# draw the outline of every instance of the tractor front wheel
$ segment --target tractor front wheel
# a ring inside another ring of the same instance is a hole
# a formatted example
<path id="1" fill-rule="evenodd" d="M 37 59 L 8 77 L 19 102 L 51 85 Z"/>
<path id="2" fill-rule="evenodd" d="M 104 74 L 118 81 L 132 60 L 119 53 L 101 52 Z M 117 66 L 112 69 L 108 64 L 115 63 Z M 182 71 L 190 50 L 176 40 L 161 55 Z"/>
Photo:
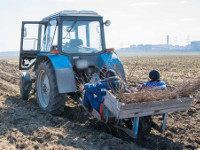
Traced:
<path id="1" fill-rule="evenodd" d="M 28 72 L 22 72 L 20 79 L 20 95 L 21 99 L 26 100 L 28 100 L 30 92 L 32 88 L 32 83 L 30 75 Z"/>
<path id="2" fill-rule="evenodd" d="M 42 61 L 39 65 L 37 71 L 36 87 L 37 91 L 37 101 L 40 107 L 45 111 L 53 115 L 59 115 L 63 113 L 65 105 L 66 96 L 67 95 L 58 93 L 58 89 L 57 85 L 55 72 L 53 67 L 50 61 Z"/>

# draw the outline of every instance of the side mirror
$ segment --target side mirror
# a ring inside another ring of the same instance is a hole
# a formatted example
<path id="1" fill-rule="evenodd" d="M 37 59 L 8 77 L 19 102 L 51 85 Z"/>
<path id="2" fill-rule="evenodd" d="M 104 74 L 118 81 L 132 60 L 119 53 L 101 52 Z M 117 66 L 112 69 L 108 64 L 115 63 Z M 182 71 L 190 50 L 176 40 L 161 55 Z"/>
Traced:
<path id="1" fill-rule="evenodd" d="M 104 22 L 105 26 L 108 26 L 106 27 L 110 26 L 111 22 L 110 20 L 107 20 Z"/>
<path id="2" fill-rule="evenodd" d="M 27 30 L 28 29 L 24 28 L 24 37 L 27 37 Z"/>

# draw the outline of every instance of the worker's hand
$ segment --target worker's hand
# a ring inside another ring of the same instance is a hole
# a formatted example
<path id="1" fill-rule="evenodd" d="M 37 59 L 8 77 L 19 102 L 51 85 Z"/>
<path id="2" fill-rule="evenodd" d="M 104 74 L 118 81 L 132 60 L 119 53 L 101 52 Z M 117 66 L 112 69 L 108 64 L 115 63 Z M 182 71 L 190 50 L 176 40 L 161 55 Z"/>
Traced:
<path id="1" fill-rule="evenodd" d="M 140 90 L 142 87 L 143 86 L 139 84 L 136 88 L 138 89 L 136 90 Z"/>

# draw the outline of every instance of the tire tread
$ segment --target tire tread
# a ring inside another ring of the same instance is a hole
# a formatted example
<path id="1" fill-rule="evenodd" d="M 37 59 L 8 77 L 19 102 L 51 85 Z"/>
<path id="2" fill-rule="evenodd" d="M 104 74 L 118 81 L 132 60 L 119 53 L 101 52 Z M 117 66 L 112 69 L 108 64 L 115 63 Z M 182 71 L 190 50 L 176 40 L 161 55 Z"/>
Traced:
<path id="1" fill-rule="evenodd" d="M 51 90 L 50 97 L 51 105 L 46 107 L 45 111 L 53 115 L 59 115 L 63 113 L 64 111 L 66 96 L 65 94 L 61 94 L 58 92 L 58 88 L 57 85 L 55 72 L 53 67 L 50 61 L 43 61 L 39 64 L 38 69 L 39 72 L 40 68 L 45 68 L 45 70 L 49 79 Z M 37 98 L 38 100 L 38 95 Z M 38 101 L 39 103 L 39 100 Z"/>

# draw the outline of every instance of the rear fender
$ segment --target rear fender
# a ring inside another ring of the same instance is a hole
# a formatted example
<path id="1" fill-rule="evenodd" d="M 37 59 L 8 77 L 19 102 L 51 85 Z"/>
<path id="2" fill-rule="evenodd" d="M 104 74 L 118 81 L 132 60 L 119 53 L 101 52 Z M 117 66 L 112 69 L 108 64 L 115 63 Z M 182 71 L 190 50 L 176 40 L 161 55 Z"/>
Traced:
<path id="1" fill-rule="evenodd" d="M 40 61 L 48 59 L 50 60 L 52 64 L 56 74 L 56 78 L 57 82 L 58 90 L 59 93 L 65 93 L 76 92 L 77 90 L 74 74 L 72 66 L 67 56 L 60 55 L 48 54 L 38 54 L 36 64 L 36 68 Z"/>
<path id="2" fill-rule="evenodd" d="M 120 78 L 121 77 L 126 83 L 126 79 L 124 69 L 122 64 L 120 60 L 116 54 L 117 53 L 107 53 L 100 55 L 98 58 L 98 66 L 99 68 L 103 68 L 105 65 L 107 69 L 114 69 Z"/>

